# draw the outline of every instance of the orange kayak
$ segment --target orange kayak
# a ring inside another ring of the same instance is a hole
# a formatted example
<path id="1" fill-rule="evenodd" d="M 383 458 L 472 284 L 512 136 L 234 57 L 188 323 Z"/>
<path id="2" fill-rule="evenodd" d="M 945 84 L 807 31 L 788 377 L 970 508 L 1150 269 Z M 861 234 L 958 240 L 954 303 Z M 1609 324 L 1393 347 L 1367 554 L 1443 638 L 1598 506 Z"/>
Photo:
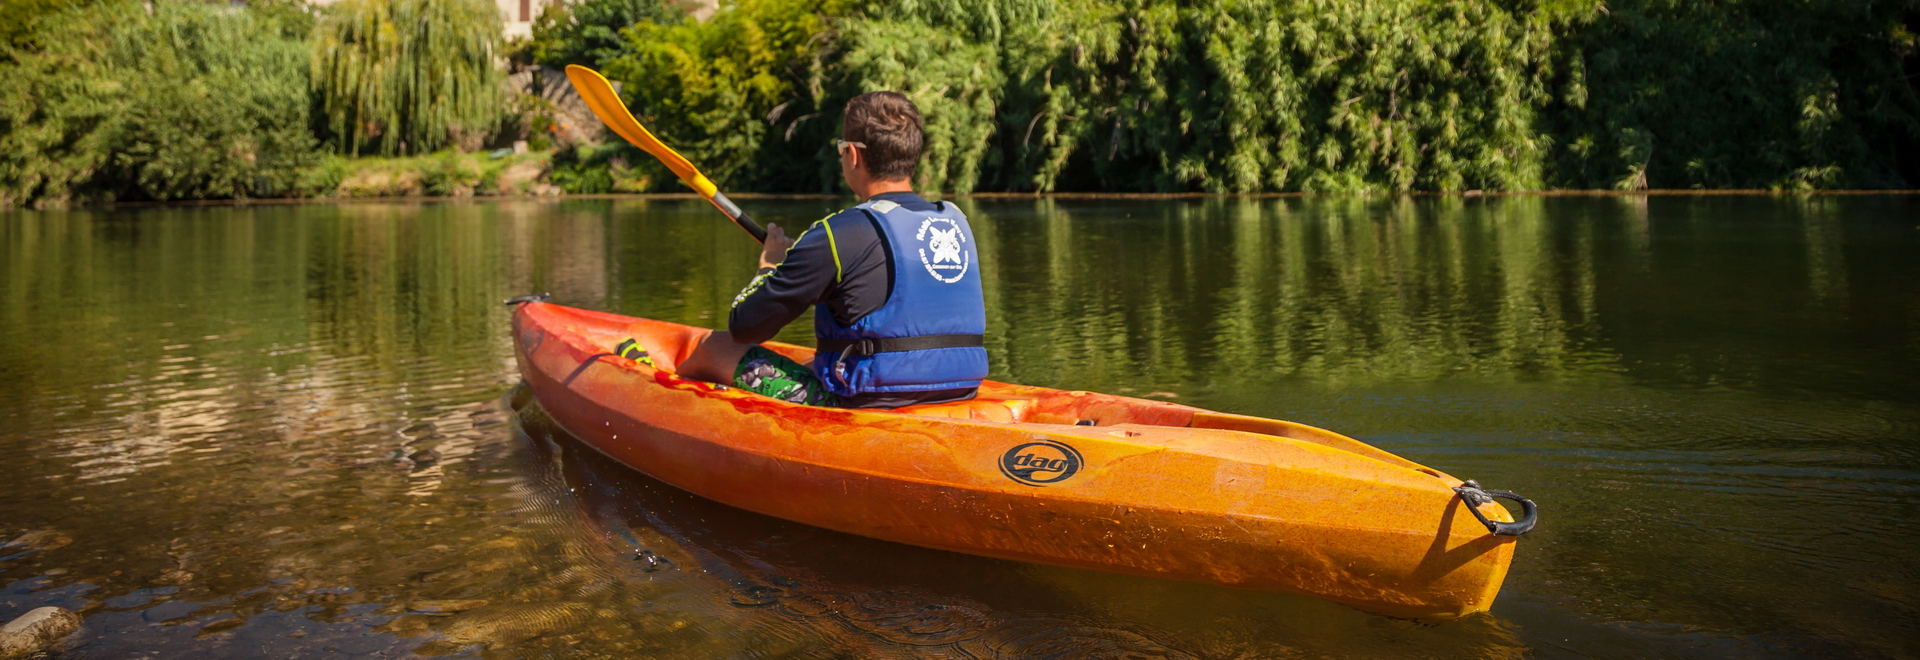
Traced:
<path id="1" fill-rule="evenodd" d="M 972 401 L 884 410 L 809 407 L 675 375 L 671 370 L 709 330 L 556 305 L 531 297 L 513 300 L 516 356 L 523 378 L 550 416 L 571 434 L 625 465 L 698 495 L 744 509 L 829 529 L 912 545 L 1023 561 L 1256 590 L 1300 593 L 1389 616 L 1442 621 L 1489 609 L 1507 573 L 1517 535 L 1532 526 L 1534 506 L 1508 492 L 1488 491 L 1342 435 L 1303 425 L 1120 396 L 987 382 Z M 619 357 L 615 345 L 636 338 L 658 367 Z M 812 349 L 772 342 L 765 346 L 804 364 Z M 1520 523 L 1486 493 L 1524 503 Z"/>

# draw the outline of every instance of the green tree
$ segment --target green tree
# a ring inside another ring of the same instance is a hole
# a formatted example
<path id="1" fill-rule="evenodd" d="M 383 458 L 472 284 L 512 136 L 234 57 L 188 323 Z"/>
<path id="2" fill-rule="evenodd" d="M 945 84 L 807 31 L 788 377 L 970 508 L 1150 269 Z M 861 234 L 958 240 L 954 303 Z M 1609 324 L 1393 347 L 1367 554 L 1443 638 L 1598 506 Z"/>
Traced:
<path id="1" fill-rule="evenodd" d="M 275 196 L 293 193 L 302 170 L 318 158 L 308 126 L 304 34 L 295 14 L 251 9 L 233 11 L 202 3 L 157 3 L 151 9 L 131 0 L 102 3 L 50 17 L 35 32 L 40 50 L 7 49 L 13 63 L 0 66 L 0 208 L 24 204 L 60 204 L 74 198 L 170 199 Z"/>
<path id="2" fill-rule="evenodd" d="M 1544 88 L 1550 33 L 1544 22 L 1488 4 L 1461 2 L 1340 3 L 1131 0 L 1122 2 L 999 0 L 972 14 L 936 1 L 898 2 L 888 21 L 920 24 L 994 43 L 1003 60 L 999 97 L 999 149 L 974 149 L 1001 187 L 1050 191 L 1060 184 L 1114 190 L 1246 192 L 1264 190 L 1344 191 L 1539 187 L 1544 151 L 1530 131 Z M 897 53 L 891 70 L 936 73 L 955 46 L 911 49 L 879 39 L 848 44 L 848 66 L 868 61 L 864 49 L 885 48 Z"/>
<path id="3" fill-rule="evenodd" d="M 916 23 L 872 20 L 851 20 L 844 23 L 843 41 L 850 51 L 843 62 L 844 70 L 859 84 L 858 92 L 896 90 L 911 98 L 922 114 L 924 135 L 922 159 L 916 173 L 916 187 L 928 191 L 970 192 L 976 187 L 995 124 L 995 107 L 1004 85 L 997 51 L 988 45 L 970 43 L 959 35 Z"/>
<path id="4" fill-rule="evenodd" d="M 623 42 L 620 31 L 640 23 L 674 25 L 683 22 L 687 15 L 686 4 L 669 0 L 581 0 L 550 5 L 534 22 L 529 48 L 534 63 L 560 68 L 573 63 L 597 69 L 604 68 L 605 62 L 622 52 Z"/>
<path id="5" fill-rule="evenodd" d="M 837 129 L 838 107 L 827 110 L 829 67 L 834 36 L 828 16 L 846 16 L 851 0 L 744 0 L 724 7 L 706 21 L 675 24 L 639 23 L 626 30 L 622 53 L 606 62 L 605 75 L 624 84 L 622 92 L 644 124 L 696 163 L 709 178 L 732 189 L 819 190 L 831 184 L 827 142 Z"/>
<path id="6" fill-rule="evenodd" d="M 0 45 L 32 51 L 39 48 L 34 36 L 40 24 L 48 18 L 67 10 L 81 8 L 94 4 L 94 0 L 9 0 L 0 12 Z"/>
<path id="7" fill-rule="evenodd" d="M 485 133 L 497 120 L 505 101 L 502 73 L 496 62 L 501 46 L 502 22 L 494 4 L 487 0 L 344 0 L 328 7 L 315 30 L 311 63 L 312 84 L 326 137 L 336 150 L 354 155 L 369 152 L 391 155 L 429 152 Z"/>
<path id="8" fill-rule="evenodd" d="M 1563 90 L 1539 130 L 1556 138 L 1555 186 L 1612 188 L 1812 188 L 1912 186 L 1916 181 L 1902 181 L 1896 150 L 1920 148 L 1920 106 L 1907 65 L 1913 62 L 1915 37 L 1909 25 L 1920 17 L 1915 3 L 1687 2 L 1676 0 L 1616 0 L 1605 14 L 1593 13 L 1566 27 L 1556 57 L 1565 62 Z"/>

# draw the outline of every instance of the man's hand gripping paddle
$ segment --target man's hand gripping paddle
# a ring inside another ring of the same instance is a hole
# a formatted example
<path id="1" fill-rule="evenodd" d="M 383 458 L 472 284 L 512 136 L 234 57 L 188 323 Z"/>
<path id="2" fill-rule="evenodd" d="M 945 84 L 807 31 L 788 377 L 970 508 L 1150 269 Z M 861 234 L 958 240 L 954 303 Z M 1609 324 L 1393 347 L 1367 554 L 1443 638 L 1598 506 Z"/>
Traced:
<path id="1" fill-rule="evenodd" d="M 660 141 L 638 122 L 621 101 L 609 81 L 596 71 L 577 65 L 570 65 L 565 68 L 567 76 L 578 93 L 591 109 L 608 127 L 632 144 L 655 156 L 677 176 L 758 241 L 764 243 L 767 237 L 766 230 L 717 190 L 716 186 L 685 158 Z"/>

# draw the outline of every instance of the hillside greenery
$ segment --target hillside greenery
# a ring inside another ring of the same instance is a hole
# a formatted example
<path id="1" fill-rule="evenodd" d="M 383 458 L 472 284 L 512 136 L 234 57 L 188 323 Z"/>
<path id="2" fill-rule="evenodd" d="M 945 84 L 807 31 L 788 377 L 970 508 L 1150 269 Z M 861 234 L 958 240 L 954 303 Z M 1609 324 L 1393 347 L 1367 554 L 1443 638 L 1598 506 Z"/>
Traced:
<path id="1" fill-rule="evenodd" d="M 300 193 L 301 176 L 320 156 L 308 122 L 307 29 L 295 13 L 268 10 L 230 12 L 215 4 L 157 2 L 150 13 L 140 2 L 102 2 L 78 11 L 57 13 L 37 22 L 37 47 L 4 46 L 12 62 L 0 67 L 0 208 L 31 202 L 43 204 L 102 199 L 174 199 L 282 196 Z"/>
<path id="2" fill-rule="evenodd" d="M 926 117 L 928 151 L 917 180 L 926 189 L 1034 191 L 1379 192 L 1545 189 L 1912 187 L 1920 166 L 1920 110 L 1914 88 L 1916 3 L 1692 2 L 1673 0 L 1474 2 L 1452 0 L 1251 2 L 1238 0 L 900 0 L 863 10 L 815 0 L 750 0 L 728 6 L 706 24 L 642 25 L 623 31 L 623 47 L 593 60 L 624 83 L 637 110 L 690 148 L 730 189 L 824 191 L 838 187 L 825 145 L 844 99 L 866 90 L 897 89 L 915 99 Z"/>
<path id="3" fill-rule="evenodd" d="M 928 191 L 1307 192 L 1366 193 L 1674 188 L 1908 188 L 1920 186 L 1920 98 L 1915 91 L 1920 0 L 1831 4 L 1798 0 L 1269 0 L 736 0 L 698 21 L 676 0 L 574 0 L 542 15 L 530 40 L 502 44 L 498 12 L 485 0 L 346 0 L 318 10 L 296 0 L 258 0 L 237 6 L 175 0 L 21 0 L 0 22 L 0 207 L 114 199 L 174 199 L 334 194 L 344 158 L 470 151 L 522 137 L 544 106 L 512 99 L 501 67 L 586 65 L 613 78 L 639 118 L 731 192 L 840 192 L 832 148 L 845 100 L 869 90 L 902 90 L 922 108 L 928 140 L 917 183 Z M 551 182 L 574 192 L 685 190 L 648 156 L 619 144 L 565 145 L 550 158 Z"/>
<path id="4" fill-rule="evenodd" d="M 1684 2 L 1677 0 L 1617 0 L 1583 16 L 1558 41 L 1553 55 L 1557 83 L 1537 131 L 1554 139 L 1548 185 L 1590 188 L 1781 188 L 1786 189 L 1920 187 L 1920 109 L 1914 87 L 1920 67 L 1915 51 L 1920 6 L 1913 2 Z"/>

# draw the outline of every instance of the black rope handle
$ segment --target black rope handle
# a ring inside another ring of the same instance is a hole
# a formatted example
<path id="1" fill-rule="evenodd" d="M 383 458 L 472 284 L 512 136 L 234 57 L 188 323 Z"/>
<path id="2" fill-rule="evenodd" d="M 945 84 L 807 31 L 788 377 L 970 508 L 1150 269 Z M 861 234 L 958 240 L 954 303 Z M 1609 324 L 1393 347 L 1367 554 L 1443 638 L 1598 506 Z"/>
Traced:
<path id="1" fill-rule="evenodd" d="M 1475 480 L 1467 480 L 1459 487 L 1453 489 L 1467 506 L 1467 510 L 1486 526 L 1490 533 L 1497 535 L 1518 536 L 1530 532 L 1534 527 L 1537 520 L 1537 507 L 1534 502 L 1509 491 L 1484 489 Z M 1518 502 L 1522 508 L 1522 514 L 1519 520 L 1512 522 L 1498 522 L 1490 520 L 1478 510 L 1479 505 L 1494 501 L 1494 497 Z"/>
<path id="2" fill-rule="evenodd" d="M 513 305 L 534 302 L 546 302 L 550 300 L 550 293 L 540 293 L 516 297 L 502 302 L 506 305 Z"/>

